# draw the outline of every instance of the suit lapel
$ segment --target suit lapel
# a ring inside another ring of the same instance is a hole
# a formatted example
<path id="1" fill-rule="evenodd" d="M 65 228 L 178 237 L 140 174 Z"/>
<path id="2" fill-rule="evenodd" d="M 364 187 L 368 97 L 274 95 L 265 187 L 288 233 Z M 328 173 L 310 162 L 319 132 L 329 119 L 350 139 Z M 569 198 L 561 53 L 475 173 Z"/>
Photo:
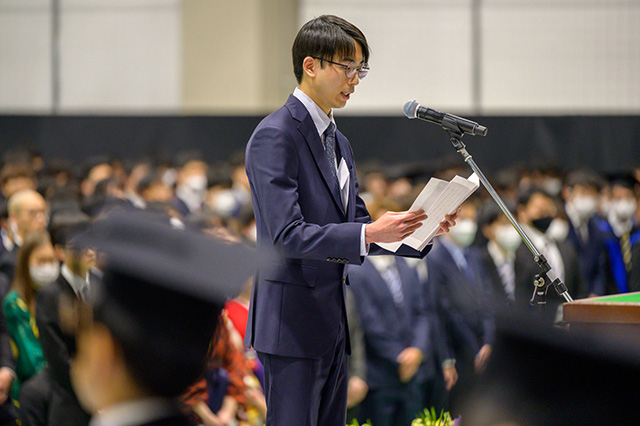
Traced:
<path id="1" fill-rule="evenodd" d="M 331 166 L 325 154 L 323 145 L 317 130 L 309 113 L 301 102 L 291 94 L 286 104 L 294 119 L 299 121 L 298 129 L 307 143 L 326 186 L 330 192 L 334 201 L 342 214 L 346 217 L 340 194 L 336 187 L 334 178 L 330 168 Z M 340 145 L 341 150 L 343 145 Z"/>

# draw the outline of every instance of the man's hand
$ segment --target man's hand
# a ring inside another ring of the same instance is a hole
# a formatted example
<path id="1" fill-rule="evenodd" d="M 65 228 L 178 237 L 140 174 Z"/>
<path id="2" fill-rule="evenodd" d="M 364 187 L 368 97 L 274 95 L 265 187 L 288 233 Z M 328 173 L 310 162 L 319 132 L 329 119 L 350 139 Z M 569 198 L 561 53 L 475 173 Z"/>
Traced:
<path id="1" fill-rule="evenodd" d="M 481 348 L 477 354 L 474 361 L 474 368 L 476 373 L 482 373 L 486 367 L 488 361 L 492 351 L 492 347 L 488 344 L 484 344 Z"/>
<path id="2" fill-rule="evenodd" d="M 367 383 L 361 378 L 357 376 L 353 376 L 349 378 L 347 396 L 347 407 L 352 408 L 357 405 L 364 400 L 367 394 L 369 389 Z"/>
<path id="3" fill-rule="evenodd" d="M 415 347 L 407 347 L 398 356 L 396 360 L 399 364 L 398 373 L 401 382 L 405 383 L 411 380 L 416 373 L 423 359 L 423 354 L 421 350 Z"/>
<path id="4" fill-rule="evenodd" d="M 436 236 L 442 235 L 449 232 L 451 227 L 455 226 L 457 218 L 461 215 L 461 209 L 459 206 L 454 213 L 450 215 L 445 215 L 445 220 L 442 222 L 440 222 L 440 230 L 436 234 Z"/>
<path id="5" fill-rule="evenodd" d="M 3 404 L 8 398 L 11 388 L 13 380 L 13 376 L 8 368 L 2 367 L 0 370 L 0 404 Z"/>
<path id="6" fill-rule="evenodd" d="M 446 390 L 451 390 L 456 383 L 458 379 L 458 374 L 456 369 L 455 366 L 451 366 L 447 367 L 443 367 L 443 375 L 445 383 Z"/>
<path id="7" fill-rule="evenodd" d="M 422 209 L 414 212 L 387 212 L 374 222 L 367 225 L 365 229 L 365 238 L 366 244 L 377 243 L 391 243 L 400 241 L 410 235 L 422 225 L 421 222 L 428 218 Z"/>

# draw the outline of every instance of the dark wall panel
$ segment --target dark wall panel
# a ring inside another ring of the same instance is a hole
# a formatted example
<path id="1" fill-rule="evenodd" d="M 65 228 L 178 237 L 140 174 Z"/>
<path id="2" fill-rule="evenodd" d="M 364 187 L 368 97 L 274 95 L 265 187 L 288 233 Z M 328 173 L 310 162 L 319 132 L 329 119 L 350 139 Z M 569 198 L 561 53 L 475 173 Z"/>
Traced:
<path id="1" fill-rule="evenodd" d="M 243 149 L 253 130 L 262 117 L 149 116 L 36 116 L 0 115 L 0 152 L 19 145 L 39 150 L 46 158 L 63 157 L 78 164 L 90 156 L 109 154 L 135 159 L 145 156 L 158 156 L 170 158 L 180 151 L 197 149 L 211 162 L 221 161 Z M 478 117 L 474 119 L 489 128 L 487 137 L 466 136 L 463 140 L 479 166 L 489 172 L 517 163 L 532 165 L 551 164 L 563 167 L 587 166 L 604 173 L 630 167 L 640 167 L 640 116 L 565 116 L 561 117 Z M 337 117 L 338 128 L 350 138 L 358 162 L 376 161 L 387 164 L 407 163 L 422 163 L 435 168 L 448 157 L 457 156 L 445 132 L 436 125 L 402 117 L 349 117 Z"/>

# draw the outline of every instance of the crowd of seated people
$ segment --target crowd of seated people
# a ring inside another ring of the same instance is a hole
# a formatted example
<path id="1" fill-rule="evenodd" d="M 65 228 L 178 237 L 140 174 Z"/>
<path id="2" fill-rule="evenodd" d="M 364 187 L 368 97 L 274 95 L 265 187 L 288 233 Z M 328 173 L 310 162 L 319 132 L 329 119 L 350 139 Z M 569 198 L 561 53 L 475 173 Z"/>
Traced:
<path id="1" fill-rule="evenodd" d="M 59 324 L 59 303 L 84 300 L 93 280 L 100 278 L 99 253 L 76 244 L 76 236 L 85 232 L 91 222 L 116 209 L 143 209 L 163 216 L 177 227 L 193 227 L 214 237 L 253 243 L 256 233 L 249 186 L 241 154 L 215 165 L 194 152 L 179 153 L 172 161 L 95 157 L 78 166 L 19 150 L 5 153 L 0 168 L 0 295 L 3 299 L 0 320 L 0 425 L 88 425 L 89 417 L 74 395 L 70 371 L 75 345 L 73 335 Z M 350 265 L 347 307 L 352 345 L 348 399 L 349 417 L 364 421 L 370 419 L 374 426 L 409 424 L 421 408 L 432 407 L 458 413 L 465 393 L 470 391 L 490 360 L 494 344 L 496 312 L 502 309 L 528 310 L 538 266 L 510 222 L 482 187 L 463 204 L 458 224 L 446 235 L 435 238 L 431 252 L 423 261 L 383 256 L 367 258 L 361 266 Z M 574 299 L 640 290 L 640 169 L 605 175 L 587 169 L 563 170 L 544 168 L 510 167 L 490 175 L 491 181 L 529 237 L 565 284 Z M 248 280 L 242 293 L 227 303 L 212 342 L 209 360 L 200 380 L 186 390 L 180 403 L 195 425 L 262 425 L 266 415 L 262 369 L 254 352 L 243 345 L 252 282 Z M 413 167 L 363 167 L 358 173 L 361 194 L 374 218 L 388 210 L 407 210 L 428 179 L 471 175 L 464 165 L 455 163 L 434 171 Z M 549 291 L 546 314 L 539 321 L 558 322 L 561 298 Z"/>

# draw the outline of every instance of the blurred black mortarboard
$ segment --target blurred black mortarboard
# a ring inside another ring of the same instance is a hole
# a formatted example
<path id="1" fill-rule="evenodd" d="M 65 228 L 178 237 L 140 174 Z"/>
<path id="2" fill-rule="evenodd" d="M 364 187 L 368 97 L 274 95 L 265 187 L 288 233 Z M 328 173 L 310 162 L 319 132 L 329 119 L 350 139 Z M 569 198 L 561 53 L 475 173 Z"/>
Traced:
<path id="1" fill-rule="evenodd" d="M 498 320 L 497 340 L 487 368 L 477 385 L 467 397 L 462 414 L 462 425 L 489 426 L 505 425 L 516 426 L 598 426 L 606 424 L 626 425 L 637 424 L 639 417 L 637 390 L 640 379 L 640 350 L 635 335 L 622 338 L 594 332 L 582 333 L 539 325 L 538 317 L 516 316 L 512 313 Z"/>
<path id="2" fill-rule="evenodd" d="M 218 317 L 226 300 L 239 294 L 244 283 L 253 273 L 257 263 L 254 249 L 242 245 L 227 243 L 193 230 L 173 228 L 162 216 L 140 211 L 114 212 L 104 219 L 95 222 L 90 232 L 82 237 L 82 243 L 95 248 L 105 260 L 101 268 L 104 275 L 98 284 L 92 285 L 90 300 L 93 306 L 94 321 L 105 324 L 122 347 L 125 359 L 133 375 L 154 394 L 162 396 L 176 396 L 187 386 L 194 382 L 202 371 L 208 348 L 218 322 Z"/>

